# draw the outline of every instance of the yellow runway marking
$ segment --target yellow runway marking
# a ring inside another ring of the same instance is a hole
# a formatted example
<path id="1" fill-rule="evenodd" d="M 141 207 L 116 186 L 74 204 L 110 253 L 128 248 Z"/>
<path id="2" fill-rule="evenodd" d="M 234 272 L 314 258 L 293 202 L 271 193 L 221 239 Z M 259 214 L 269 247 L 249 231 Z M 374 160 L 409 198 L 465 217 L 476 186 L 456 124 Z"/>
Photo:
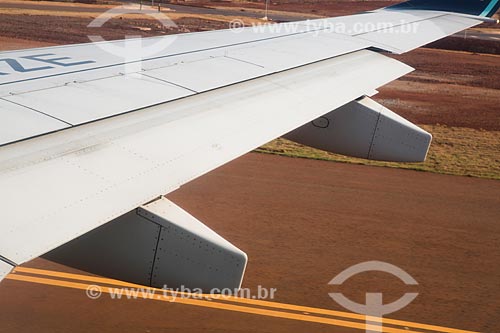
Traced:
<path id="1" fill-rule="evenodd" d="M 379 329 L 377 327 L 363 323 L 293 313 L 231 304 L 220 302 L 214 302 L 214 295 L 194 295 L 199 299 L 185 298 L 175 298 L 175 303 L 186 304 L 261 315 L 289 319 L 313 322 L 357 329 Z M 113 293 L 116 287 L 122 287 L 142 289 L 164 293 L 164 289 L 152 288 L 112 279 L 84 275 L 21 267 L 17 267 L 13 273 L 24 273 L 96 283 L 112 285 L 113 287 L 101 287 L 103 293 Z M 231 296 L 222 298 L 221 300 L 235 303 L 246 304 L 277 309 L 296 311 L 351 319 L 364 321 L 367 317 L 359 314 L 288 304 L 243 298 Z M 405 329 L 383 327 L 383 332 L 396 333 L 419 333 L 409 330 L 408 327 L 446 333 L 478 333 L 476 332 L 424 324 L 384 318 L 370 317 L 368 319 L 373 322 L 380 322 L 391 325 L 401 326 Z M 58 280 L 15 274 L 10 274 L 7 278 L 13 280 L 86 290 L 89 285 L 68 281 Z M 165 297 L 151 298 L 137 297 L 141 299 L 147 299 L 172 302 L 174 297 Z M 199 300 L 200 296 L 207 300 Z"/>
<path id="2" fill-rule="evenodd" d="M 210 308 L 219 309 L 273 317 L 319 323 L 364 330 L 366 329 L 375 330 L 377 327 L 365 324 L 333 319 L 296 314 L 262 309 L 229 304 L 207 301 L 181 298 L 176 300 L 175 303 L 206 307 Z M 74 289 L 87 290 L 88 285 L 80 283 L 29 276 L 16 274 L 11 274 L 6 278 L 13 280 L 36 283 L 40 284 L 65 287 Z M 394 333 L 419 333 L 413 331 L 390 328 L 383 328 L 383 332 Z M 112 293 L 113 291 L 111 287 L 101 287 L 103 293 Z M 170 298 L 152 298 L 152 300 L 171 302 Z"/>

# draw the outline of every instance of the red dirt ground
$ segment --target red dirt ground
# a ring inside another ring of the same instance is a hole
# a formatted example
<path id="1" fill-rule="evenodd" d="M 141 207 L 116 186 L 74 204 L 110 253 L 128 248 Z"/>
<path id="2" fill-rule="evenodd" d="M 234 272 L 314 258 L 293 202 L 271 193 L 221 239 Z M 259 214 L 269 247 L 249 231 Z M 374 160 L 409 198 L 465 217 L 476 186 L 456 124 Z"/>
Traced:
<path id="1" fill-rule="evenodd" d="M 379 89 L 381 93 L 374 97 L 384 105 L 406 118 L 418 124 L 438 124 L 450 126 L 500 131 L 500 65 L 500 55 L 475 54 L 464 52 L 428 49 L 422 48 L 402 55 L 393 57 L 415 68 L 414 72 Z"/>

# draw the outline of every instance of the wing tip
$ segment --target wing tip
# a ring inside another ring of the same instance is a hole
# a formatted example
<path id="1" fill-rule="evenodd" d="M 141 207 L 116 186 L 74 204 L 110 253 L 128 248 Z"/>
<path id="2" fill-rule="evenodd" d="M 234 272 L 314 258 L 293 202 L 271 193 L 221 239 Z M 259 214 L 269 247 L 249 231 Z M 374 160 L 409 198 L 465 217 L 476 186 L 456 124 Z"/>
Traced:
<path id="1" fill-rule="evenodd" d="M 419 10 L 442 11 L 446 12 L 464 14 L 482 17 L 486 17 L 490 18 L 497 12 L 500 7 L 500 0 L 488 0 L 490 1 L 478 0 L 459 1 L 453 0 L 443 0 L 439 1 L 435 0 L 410 0 L 387 7 L 387 9 L 404 10 Z"/>

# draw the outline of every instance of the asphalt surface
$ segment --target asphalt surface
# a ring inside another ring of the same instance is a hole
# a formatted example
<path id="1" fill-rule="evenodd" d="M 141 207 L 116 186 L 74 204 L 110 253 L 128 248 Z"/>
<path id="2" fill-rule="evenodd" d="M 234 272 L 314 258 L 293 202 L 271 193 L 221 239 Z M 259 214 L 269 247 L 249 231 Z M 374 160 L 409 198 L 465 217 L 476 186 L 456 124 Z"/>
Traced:
<path id="1" fill-rule="evenodd" d="M 262 14 L 251 10 L 227 9 L 218 9 L 206 7 L 183 5 L 167 4 L 169 5 L 162 4 L 162 8 L 168 8 L 178 13 L 195 14 L 230 16 L 236 16 L 254 18 L 262 18 Z M 45 10 L 87 13 L 98 13 L 106 11 L 107 9 L 95 7 L 89 7 L 65 5 L 49 5 L 29 2 L 23 3 L 4 3 L 0 2 L 0 8 L 13 8 L 31 10 Z M 290 21 L 305 20 L 312 17 L 312 16 L 303 15 L 303 16 L 298 15 L 274 14 L 269 14 L 269 18 L 275 21 Z M 144 6 L 145 10 L 151 8 L 149 1 L 144 1 Z M 131 3 L 137 4 L 137 1 L 131 1 Z"/>

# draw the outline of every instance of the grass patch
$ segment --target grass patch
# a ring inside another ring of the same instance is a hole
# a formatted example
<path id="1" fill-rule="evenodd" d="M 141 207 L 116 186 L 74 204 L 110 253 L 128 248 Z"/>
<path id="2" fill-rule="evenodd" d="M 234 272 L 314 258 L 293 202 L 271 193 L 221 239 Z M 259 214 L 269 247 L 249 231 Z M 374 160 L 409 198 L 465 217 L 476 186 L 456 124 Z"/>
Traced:
<path id="1" fill-rule="evenodd" d="M 390 167 L 423 171 L 446 174 L 494 179 L 500 179 L 500 131 L 488 131 L 457 127 L 449 127 L 441 125 L 422 125 L 421 127 L 433 134 L 433 141 L 425 163 L 400 163 L 372 161 L 335 154 L 312 148 L 281 138 L 275 140 L 257 149 L 256 152 L 275 154 L 286 156 L 358 164 Z"/>

